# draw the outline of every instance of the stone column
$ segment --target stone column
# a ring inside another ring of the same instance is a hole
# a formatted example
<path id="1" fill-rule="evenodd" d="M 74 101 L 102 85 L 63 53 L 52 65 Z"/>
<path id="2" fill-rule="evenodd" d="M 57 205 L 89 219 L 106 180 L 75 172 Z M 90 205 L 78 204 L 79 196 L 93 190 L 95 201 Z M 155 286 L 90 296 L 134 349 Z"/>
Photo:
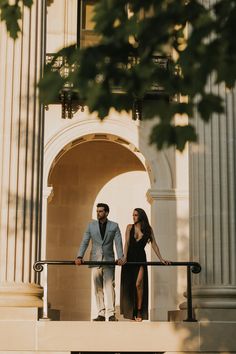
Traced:
<path id="1" fill-rule="evenodd" d="M 218 88 L 225 100 L 226 114 L 219 116 L 214 116 L 209 124 L 204 124 L 199 117 L 195 117 L 195 123 L 199 138 L 199 145 L 190 145 L 190 245 L 191 259 L 200 262 L 202 269 L 200 275 L 194 277 L 193 292 L 194 307 L 198 318 L 206 318 L 214 320 L 228 320 L 235 319 L 236 311 L 236 241 L 235 236 L 236 222 L 236 181 L 235 177 L 236 171 L 236 113 L 235 109 L 236 101 L 236 90 L 227 91 L 223 86 Z M 210 87 L 211 92 L 216 88 Z"/>
<path id="2" fill-rule="evenodd" d="M 22 33 L 15 42 L 6 34 L 5 25 L 1 21 L 0 28 L 0 103 L 1 107 L 0 128 L 0 232 L 0 306 L 13 306 L 36 307 L 41 306 L 42 289 L 36 282 L 36 276 L 33 270 L 33 264 L 39 256 L 38 252 L 40 241 L 41 207 L 42 162 L 43 140 L 43 113 L 38 98 L 37 82 L 40 77 L 44 43 L 43 29 L 44 25 L 44 0 L 35 0 L 31 10 L 23 8 Z"/>
<path id="3" fill-rule="evenodd" d="M 151 223 L 154 231 L 155 237 L 161 252 L 163 258 L 175 261 L 188 261 L 188 254 L 187 241 L 189 236 L 188 232 L 189 228 L 188 221 L 188 195 L 187 191 L 176 189 L 150 189 L 147 194 L 148 200 L 152 204 L 151 213 Z M 150 277 L 151 302 L 150 311 L 151 320 L 167 320 L 169 311 L 175 309 L 181 301 L 183 292 L 186 285 L 186 270 L 181 267 L 150 267 L 149 271 Z M 152 261 L 159 261 L 152 250 Z"/>

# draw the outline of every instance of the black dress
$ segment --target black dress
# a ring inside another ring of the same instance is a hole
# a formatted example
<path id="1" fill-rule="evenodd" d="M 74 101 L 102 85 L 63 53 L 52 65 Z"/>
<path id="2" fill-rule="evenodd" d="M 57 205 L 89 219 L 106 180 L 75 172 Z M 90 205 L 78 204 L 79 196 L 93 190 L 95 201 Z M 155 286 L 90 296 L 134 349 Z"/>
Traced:
<path id="1" fill-rule="evenodd" d="M 130 319 L 134 319 L 137 314 L 137 301 L 136 282 L 140 266 L 129 265 L 122 266 L 121 276 L 120 309 L 121 314 L 123 314 L 124 318 Z M 142 261 L 146 262 L 146 254 L 144 249 L 147 243 L 147 237 L 143 236 L 140 240 L 137 241 L 134 236 L 134 224 L 130 231 L 129 246 L 127 254 L 127 262 L 135 262 Z M 147 266 L 142 266 L 144 270 L 143 279 L 143 288 L 142 311 L 142 319 L 148 319 L 148 277 Z"/>

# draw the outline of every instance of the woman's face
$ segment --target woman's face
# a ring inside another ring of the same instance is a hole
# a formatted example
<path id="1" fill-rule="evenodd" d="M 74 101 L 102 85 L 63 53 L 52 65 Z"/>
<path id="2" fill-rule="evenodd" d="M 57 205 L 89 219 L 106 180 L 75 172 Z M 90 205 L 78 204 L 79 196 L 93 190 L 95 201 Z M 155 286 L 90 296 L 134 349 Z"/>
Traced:
<path id="1" fill-rule="evenodd" d="M 137 223 L 139 220 L 139 216 L 137 211 L 135 209 L 133 212 L 133 219 L 134 223 Z"/>

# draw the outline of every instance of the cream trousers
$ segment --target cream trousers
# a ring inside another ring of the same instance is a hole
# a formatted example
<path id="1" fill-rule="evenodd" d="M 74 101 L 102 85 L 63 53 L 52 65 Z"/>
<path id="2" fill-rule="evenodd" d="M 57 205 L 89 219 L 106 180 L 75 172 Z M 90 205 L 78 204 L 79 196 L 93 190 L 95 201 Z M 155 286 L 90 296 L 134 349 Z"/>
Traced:
<path id="1" fill-rule="evenodd" d="M 98 315 L 105 316 L 107 315 L 109 317 L 115 314 L 115 267 L 101 267 L 97 268 L 92 268 L 92 272 L 94 284 L 95 294 L 98 311 Z"/>

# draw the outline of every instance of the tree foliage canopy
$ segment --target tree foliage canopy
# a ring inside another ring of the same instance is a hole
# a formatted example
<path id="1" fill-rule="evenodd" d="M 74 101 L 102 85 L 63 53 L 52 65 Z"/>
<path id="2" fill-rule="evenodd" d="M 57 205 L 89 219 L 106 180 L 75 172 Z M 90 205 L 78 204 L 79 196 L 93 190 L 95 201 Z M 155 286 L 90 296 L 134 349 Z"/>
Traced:
<path id="1" fill-rule="evenodd" d="M 95 8 L 95 31 L 101 40 L 95 45 L 78 49 L 76 45 L 65 48 L 58 52 L 57 56 L 65 55 L 67 59 L 66 65 L 72 65 L 74 69 L 66 77 L 62 77 L 56 72 L 51 70 L 51 64 L 45 67 L 45 74 L 39 85 L 43 102 L 48 103 L 53 102 L 59 91 L 66 84 L 70 83 L 88 107 L 91 112 L 96 111 L 101 119 L 107 116 L 112 106 L 118 111 L 133 109 L 134 100 L 143 101 L 143 119 L 151 119 L 159 115 L 159 123 L 154 127 L 149 140 L 160 149 L 164 146 L 174 145 L 182 151 L 187 141 L 196 141 L 197 137 L 194 126 L 190 123 L 195 112 L 207 123 L 214 113 L 220 114 L 224 112 L 224 102 L 217 89 L 210 90 L 208 86 L 224 85 L 229 89 L 234 88 L 236 76 L 236 42 L 234 37 L 236 32 L 236 0 L 224 0 L 212 1 L 209 7 L 209 1 L 185 0 L 99 0 Z M 1 12 L 1 19 L 5 21 L 11 36 L 15 39 L 19 29 L 18 24 L 21 14 L 18 0 L 14 6 L 10 6 L 7 0 L 0 0 Z M 156 82 L 162 87 L 167 95 L 160 95 L 157 100 L 148 101 L 144 99 L 146 94 Z M 168 63 L 168 70 L 164 69 L 157 65 L 153 59 L 156 55 L 169 58 Z M 189 116 L 189 125 L 181 124 L 176 126 L 174 119 L 176 113 L 184 117 Z M 31 6 L 32 0 L 22 0 L 24 5 Z M 114 94 L 114 88 L 118 88 L 122 94 Z M 179 101 L 179 97 L 185 98 Z"/>

